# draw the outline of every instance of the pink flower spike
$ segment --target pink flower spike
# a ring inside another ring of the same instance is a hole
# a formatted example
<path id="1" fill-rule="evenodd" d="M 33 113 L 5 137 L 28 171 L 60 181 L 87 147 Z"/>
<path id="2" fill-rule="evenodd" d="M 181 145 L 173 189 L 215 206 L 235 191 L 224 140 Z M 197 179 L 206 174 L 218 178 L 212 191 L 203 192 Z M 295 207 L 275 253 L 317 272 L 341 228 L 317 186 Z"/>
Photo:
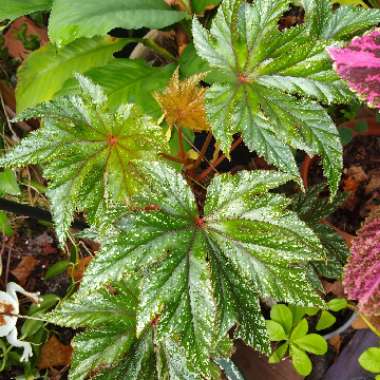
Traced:
<path id="1" fill-rule="evenodd" d="M 353 241 L 351 249 L 351 255 L 345 268 L 343 282 L 345 291 L 349 299 L 358 301 L 359 311 L 367 315 L 380 315 L 380 218 L 377 218 L 365 225 L 360 231 L 358 235 Z"/>

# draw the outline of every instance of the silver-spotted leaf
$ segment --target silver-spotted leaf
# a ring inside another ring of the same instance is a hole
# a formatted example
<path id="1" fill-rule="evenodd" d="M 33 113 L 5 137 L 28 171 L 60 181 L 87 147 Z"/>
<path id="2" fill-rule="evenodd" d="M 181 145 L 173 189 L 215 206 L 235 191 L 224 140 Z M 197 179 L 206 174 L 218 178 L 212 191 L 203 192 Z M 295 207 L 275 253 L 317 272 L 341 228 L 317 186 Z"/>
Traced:
<path id="1" fill-rule="evenodd" d="M 70 377 L 71 380 L 83 380 L 87 378 L 87 375 L 98 368 L 104 368 L 104 366 L 110 366 L 122 358 L 130 349 L 135 340 L 135 334 L 133 329 L 126 329 L 123 324 L 107 322 L 106 326 L 99 326 L 94 330 L 89 330 L 77 334 L 73 340 L 72 345 L 74 349 L 73 359 L 71 364 Z"/>
<path id="2" fill-rule="evenodd" d="M 82 91 L 80 95 L 65 97 L 40 105 L 30 111 L 25 111 L 19 118 L 43 117 L 44 122 L 42 127 L 28 136 L 17 146 L 0 159 L 0 165 L 7 167 L 18 167 L 30 164 L 40 164 L 49 183 L 48 195 L 51 201 L 53 216 L 60 241 L 64 242 L 65 234 L 71 223 L 75 211 L 85 211 L 91 223 L 96 223 L 98 216 L 102 216 L 109 204 L 122 204 L 128 202 L 130 196 L 137 192 L 144 182 L 143 167 L 139 162 L 154 160 L 163 147 L 162 129 L 148 117 L 141 114 L 139 110 L 132 104 L 121 105 L 116 112 L 109 112 L 107 98 L 102 89 L 84 77 L 78 76 Z"/>
<path id="3" fill-rule="evenodd" d="M 305 24 L 310 36 L 316 37 L 328 40 L 346 40 L 362 33 L 370 28 L 380 23 L 380 9 L 375 9 L 341 5 L 337 10 L 333 11 L 333 7 L 334 1 L 328 0 L 302 0 L 305 11 Z"/>
<path id="4" fill-rule="evenodd" d="M 184 351 L 192 371 L 208 378 L 215 368 L 210 363 L 210 353 L 214 351 L 218 340 L 226 336 L 231 328 L 236 325 L 235 335 L 261 351 L 269 352 L 269 344 L 259 302 L 260 297 L 270 297 L 276 300 L 307 306 L 321 304 L 320 299 L 306 279 L 305 268 L 309 262 L 323 260 L 323 249 L 317 237 L 295 214 L 287 210 L 289 200 L 277 194 L 271 194 L 270 190 L 290 180 L 291 176 L 273 171 L 243 172 L 234 176 L 224 175 L 216 177 L 210 185 L 203 215 L 199 215 L 192 192 L 181 175 L 163 164 L 155 163 L 150 165 L 150 189 L 138 195 L 140 203 L 152 205 L 149 210 L 127 213 L 118 223 L 118 231 L 105 240 L 103 249 L 90 265 L 82 282 L 82 288 L 100 286 L 104 283 L 137 274 L 142 277 L 137 318 L 137 328 L 139 335 L 152 324 L 157 325 L 156 340 L 164 342 L 169 338 L 178 343 Z"/>
<path id="5" fill-rule="evenodd" d="M 136 333 L 136 313 L 139 299 L 137 286 L 138 282 L 134 279 L 127 282 L 118 282 L 89 293 L 79 293 L 64 301 L 52 312 L 46 316 L 47 321 L 66 327 L 86 329 L 76 335 L 73 341 L 74 354 L 69 376 L 70 380 L 83 380 L 89 377 L 98 379 L 109 380 L 139 379 L 156 380 L 166 379 L 175 380 L 197 380 L 197 376 L 189 367 L 182 348 L 173 340 L 157 341 L 153 323 L 138 335 Z M 213 379 L 220 379 L 219 370 Z"/>
<path id="6" fill-rule="evenodd" d="M 326 252 L 326 257 L 324 261 L 310 264 L 310 272 L 316 272 L 318 275 L 311 273 L 310 274 L 318 284 L 319 282 L 318 276 L 334 279 L 340 278 L 342 274 L 342 270 L 347 260 L 349 253 L 348 248 L 344 240 L 337 234 L 333 228 L 326 224 L 323 224 L 323 220 L 329 216 L 343 203 L 346 198 L 345 193 L 338 193 L 333 202 L 330 202 L 326 196 L 323 196 L 323 192 L 327 188 L 323 185 L 314 186 L 310 188 L 304 193 L 297 194 L 293 197 L 292 208 L 298 215 L 316 234 L 319 238 Z"/>
<path id="7" fill-rule="evenodd" d="M 342 167 L 342 148 L 337 130 L 327 112 L 319 103 L 343 103 L 353 97 L 345 83 L 341 81 L 332 68 L 331 62 L 326 51 L 327 41 L 311 37 L 304 25 L 281 31 L 277 28 L 279 19 L 288 8 L 290 1 L 286 0 L 273 1 L 269 0 L 258 0 L 251 4 L 235 0 L 224 0 L 220 7 L 209 31 L 204 28 L 197 19 L 193 20 L 194 43 L 199 56 L 206 60 L 212 68 L 222 73 L 224 80 L 213 84 L 206 94 L 206 107 L 215 137 L 222 150 L 228 154 L 234 133 L 241 133 L 246 145 L 282 171 L 297 175 L 298 171 L 292 149 L 301 149 L 310 154 L 318 154 L 322 156 L 325 174 L 328 179 L 332 194 L 336 193 Z"/>

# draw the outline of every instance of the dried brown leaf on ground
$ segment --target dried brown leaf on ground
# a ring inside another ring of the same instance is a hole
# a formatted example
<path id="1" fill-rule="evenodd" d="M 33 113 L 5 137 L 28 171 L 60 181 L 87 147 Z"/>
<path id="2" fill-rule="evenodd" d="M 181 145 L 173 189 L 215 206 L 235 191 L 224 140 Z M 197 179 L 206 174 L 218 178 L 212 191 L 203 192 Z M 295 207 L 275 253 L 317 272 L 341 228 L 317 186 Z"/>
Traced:
<path id="1" fill-rule="evenodd" d="M 92 259 L 92 256 L 87 256 L 82 258 L 81 258 L 78 263 L 78 264 L 73 267 L 71 265 L 68 269 L 68 275 L 72 277 L 75 282 L 77 282 L 81 281 L 85 271 Z"/>
<path id="2" fill-rule="evenodd" d="M 24 60 L 30 52 L 27 46 L 23 46 L 25 45 L 20 37 L 20 33 L 26 39 L 30 40 L 35 39 L 39 40 L 40 47 L 48 42 L 47 30 L 38 26 L 30 19 L 26 17 L 21 17 L 12 23 L 11 25 L 4 35 L 4 44 L 7 49 L 10 56 L 15 59 Z"/>
<path id="3" fill-rule="evenodd" d="M 27 281 L 32 273 L 39 263 L 39 260 L 38 260 L 32 256 L 24 256 L 18 264 L 16 268 L 11 271 L 11 274 L 17 279 L 18 283 L 22 286 L 24 286 Z"/>
<path id="4" fill-rule="evenodd" d="M 352 165 L 346 170 L 345 171 L 345 177 L 343 181 L 343 187 L 344 191 L 349 192 L 354 192 L 359 188 L 360 184 L 368 180 L 368 176 L 361 166 L 359 165 Z"/>
<path id="5" fill-rule="evenodd" d="M 173 7 L 177 7 L 179 10 L 186 11 L 187 9 L 185 2 L 182 0 L 164 0 L 169 6 Z"/>
<path id="6" fill-rule="evenodd" d="M 38 364 L 38 369 L 46 369 L 54 367 L 63 367 L 69 365 L 71 362 L 73 348 L 69 345 L 66 345 L 60 342 L 57 337 L 53 335 L 49 339 L 42 347 L 40 356 Z"/>
<path id="7" fill-rule="evenodd" d="M 34 239 L 34 242 L 39 252 L 43 255 L 49 255 L 58 253 L 58 250 L 55 242 L 53 238 L 49 233 L 45 231 Z"/>
<path id="8" fill-rule="evenodd" d="M 337 353 L 339 353 L 341 348 L 342 342 L 342 337 L 339 335 L 333 337 L 328 340 L 329 344 L 334 348 Z"/>
<path id="9" fill-rule="evenodd" d="M 368 183 L 365 188 L 365 193 L 368 194 L 372 193 L 372 192 L 380 189 L 380 170 L 378 169 L 373 170 L 369 171 L 369 177 L 370 179 Z"/>
<path id="10" fill-rule="evenodd" d="M 344 289 L 342 284 L 341 281 L 337 281 L 331 282 L 326 280 L 322 280 L 322 283 L 325 290 L 326 294 L 331 293 L 335 295 L 336 297 L 340 297 L 344 298 L 345 296 Z"/>
<path id="11" fill-rule="evenodd" d="M 361 316 L 358 316 L 354 321 L 352 324 L 352 328 L 356 329 L 354 330 L 368 329 L 368 326 Z M 366 317 L 369 321 L 376 329 L 380 331 L 380 316 L 376 317 L 374 316 L 372 317 Z"/>

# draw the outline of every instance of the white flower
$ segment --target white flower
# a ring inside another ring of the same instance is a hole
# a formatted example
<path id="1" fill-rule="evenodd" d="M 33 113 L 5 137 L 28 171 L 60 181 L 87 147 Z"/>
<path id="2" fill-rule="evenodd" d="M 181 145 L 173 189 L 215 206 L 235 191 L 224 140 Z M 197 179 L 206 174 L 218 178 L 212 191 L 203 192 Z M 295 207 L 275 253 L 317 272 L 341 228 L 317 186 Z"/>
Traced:
<path id="1" fill-rule="evenodd" d="M 22 347 L 24 350 L 20 360 L 22 361 L 28 361 L 33 354 L 31 345 L 30 343 L 18 340 L 18 334 L 16 326 L 19 312 L 19 302 L 16 293 L 16 291 L 32 299 L 32 301 L 38 303 L 39 301 L 39 293 L 32 293 L 25 291 L 21 286 L 11 281 L 7 286 L 6 292 L 0 291 L 0 337 L 5 337 L 10 344 L 15 347 Z"/>

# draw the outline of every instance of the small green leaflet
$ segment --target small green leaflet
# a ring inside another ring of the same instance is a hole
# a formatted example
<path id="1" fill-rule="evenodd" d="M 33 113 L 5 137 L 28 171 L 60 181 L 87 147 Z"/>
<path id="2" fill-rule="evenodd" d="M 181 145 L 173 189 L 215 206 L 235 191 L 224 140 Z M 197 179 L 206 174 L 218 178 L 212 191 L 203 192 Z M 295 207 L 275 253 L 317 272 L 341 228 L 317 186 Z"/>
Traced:
<path id="1" fill-rule="evenodd" d="M 128 104 L 121 105 L 114 114 L 109 112 L 107 98 L 102 89 L 83 76 L 77 75 L 82 90 L 80 95 L 65 97 L 43 104 L 30 111 L 26 111 L 20 118 L 42 117 L 44 121 L 43 127 L 32 133 L 4 157 L 0 159 L 0 165 L 7 167 L 18 167 L 30 164 L 41 164 L 45 176 L 49 181 L 48 197 L 51 201 L 53 216 L 60 241 L 64 241 L 66 232 L 70 225 L 75 211 L 86 211 L 90 223 L 96 223 L 98 216 L 102 216 L 109 204 L 123 204 L 140 188 L 144 181 L 140 160 L 148 161 L 156 159 L 158 153 L 164 149 L 162 129 L 148 117 L 141 114 L 134 105 Z"/>
<path id="2" fill-rule="evenodd" d="M 63 0 L 55 0 L 53 6 L 50 18 L 49 27 L 49 36 L 51 40 L 59 46 L 65 45 L 73 41 L 78 38 L 85 37 L 104 36 L 114 28 L 137 29 L 143 28 L 158 29 L 163 28 L 176 23 L 186 17 L 186 13 L 177 11 L 171 8 L 162 0 L 92 0 L 81 0 L 80 4 L 76 2 Z"/>
<path id="3" fill-rule="evenodd" d="M 258 0 L 251 4 L 243 3 L 239 0 L 224 0 L 208 32 L 195 17 L 193 21 L 194 43 L 199 56 L 207 61 L 211 67 L 223 74 L 224 80 L 213 84 L 206 94 L 206 108 L 214 135 L 224 153 L 228 154 L 234 133 L 241 133 L 245 143 L 249 149 L 256 152 L 281 170 L 295 176 L 299 173 L 292 149 L 301 149 L 310 154 L 317 154 L 322 157 L 325 174 L 329 182 L 332 195 L 336 193 L 342 169 L 342 148 L 337 129 L 326 111 L 318 102 L 328 104 L 346 102 L 353 97 L 346 84 L 338 78 L 332 69 L 331 62 L 326 52 L 327 42 L 311 38 L 304 26 L 298 26 L 281 32 L 278 28 L 278 20 L 289 7 L 290 0 Z"/>
<path id="4" fill-rule="evenodd" d="M 264 297 L 305 306 L 321 305 L 321 301 L 306 280 L 305 267 L 311 261 L 323 259 L 323 250 L 317 237 L 295 214 L 287 210 L 289 200 L 278 194 L 273 194 L 268 191 L 290 180 L 292 176 L 272 171 L 242 172 L 233 176 L 223 175 L 214 178 L 209 187 L 203 216 L 199 216 L 192 192 L 182 176 L 167 166 L 159 163 L 148 165 L 150 189 L 138 194 L 138 201 L 143 205 L 155 205 L 151 211 L 134 212 L 128 213 L 118 223 L 117 231 L 103 241 L 103 250 L 88 267 L 81 286 L 82 289 L 99 287 L 104 283 L 137 274 L 142 277 L 137 316 L 137 334 L 141 334 L 154 320 L 157 325 L 156 338 L 163 342 L 169 337 L 180 344 L 185 353 L 192 371 L 208 378 L 213 370 L 209 358 L 217 341 L 227 336 L 232 326 L 238 325 L 234 335 L 262 352 L 269 352 L 270 348 L 266 332 L 265 321 L 261 315 L 259 298 Z"/>
<path id="5" fill-rule="evenodd" d="M 307 353 L 311 353 L 317 355 L 322 355 L 326 353 L 328 346 L 326 340 L 321 336 L 317 334 L 308 334 L 309 325 L 306 318 L 301 319 L 304 314 L 302 310 L 297 319 L 289 307 L 285 305 L 276 304 L 272 306 L 270 315 L 271 319 L 266 321 L 268 333 L 271 341 L 278 342 L 276 349 L 269 358 L 269 363 L 273 364 L 281 361 L 289 349 L 292 364 L 298 373 L 303 376 L 309 375 L 312 369 L 312 365 Z M 293 311 L 296 308 L 292 307 Z"/>
<path id="6" fill-rule="evenodd" d="M 367 349 L 367 350 L 363 352 L 359 358 L 359 362 L 362 367 L 368 371 L 374 373 L 380 373 L 380 347 L 371 347 Z"/>
<path id="7" fill-rule="evenodd" d="M 12 21 L 18 17 L 40 11 L 45 11 L 50 10 L 53 0 L 2 0 L 0 7 L 0 21 L 3 20 L 8 19 Z"/>
<path id="8" fill-rule="evenodd" d="M 17 182 L 17 177 L 15 173 L 11 170 L 9 169 L 5 169 L 4 171 L 0 172 L 0 195 L 7 194 L 15 196 L 21 195 L 21 191 L 18 183 Z"/>
<path id="9" fill-rule="evenodd" d="M 361 7 L 347 6 L 342 5 L 333 13 L 333 1 L 329 0 L 302 0 L 305 11 L 305 26 L 310 36 L 321 38 L 328 40 L 347 40 L 362 33 L 370 28 L 380 23 L 380 9 L 365 9 Z"/>

